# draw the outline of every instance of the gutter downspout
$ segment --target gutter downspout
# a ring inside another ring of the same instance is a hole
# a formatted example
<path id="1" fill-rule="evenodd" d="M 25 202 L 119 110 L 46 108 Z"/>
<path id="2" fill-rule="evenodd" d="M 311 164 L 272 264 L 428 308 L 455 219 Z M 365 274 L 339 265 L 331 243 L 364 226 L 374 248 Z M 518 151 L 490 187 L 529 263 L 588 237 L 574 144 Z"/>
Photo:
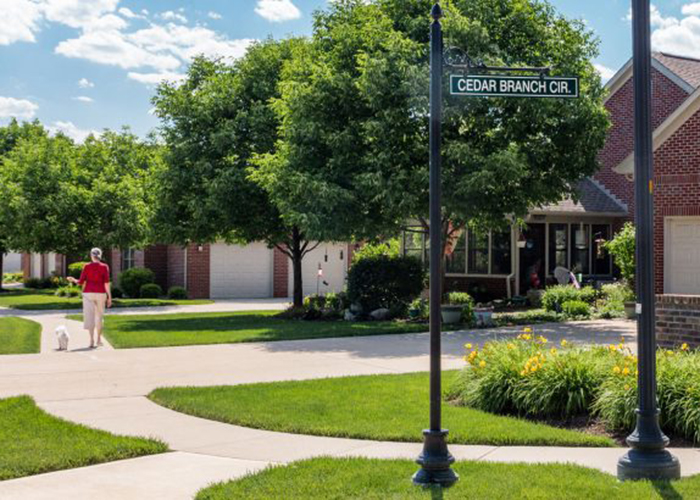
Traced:
<path id="1" fill-rule="evenodd" d="M 506 277 L 507 296 L 508 300 L 512 298 L 511 280 L 515 277 L 516 273 L 515 271 L 516 259 L 516 255 L 515 251 L 517 248 L 517 243 L 514 236 L 513 225 L 511 225 L 511 249 L 513 249 L 511 253 L 511 267 L 512 271 L 511 274 Z"/>

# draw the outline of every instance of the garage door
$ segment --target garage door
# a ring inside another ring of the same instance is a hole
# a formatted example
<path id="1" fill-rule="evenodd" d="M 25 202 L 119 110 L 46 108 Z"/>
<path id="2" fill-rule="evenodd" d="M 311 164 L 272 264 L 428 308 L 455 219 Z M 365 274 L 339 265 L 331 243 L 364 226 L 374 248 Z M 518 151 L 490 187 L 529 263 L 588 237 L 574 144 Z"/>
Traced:
<path id="1" fill-rule="evenodd" d="M 339 292 L 344 290 L 347 271 L 347 244 L 322 244 L 304 257 L 302 268 L 302 275 L 304 296 L 317 293 Z M 293 296 L 293 274 L 291 262 L 289 262 L 289 296 Z M 319 268 L 322 272 L 322 276 L 319 276 Z"/>
<path id="2" fill-rule="evenodd" d="M 683 294 L 700 295 L 700 218 L 673 218 L 666 221 L 667 232 L 666 251 L 666 281 L 665 292 L 671 294 Z"/>
<path id="3" fill-rule="evenodd" d="M 210 276 L 211 298 L 267 298 L 272 297 L 272 251 L 264 244 L 257 243 L 245 246 L 218 244 L 211 245 L 211 257 Z"/>

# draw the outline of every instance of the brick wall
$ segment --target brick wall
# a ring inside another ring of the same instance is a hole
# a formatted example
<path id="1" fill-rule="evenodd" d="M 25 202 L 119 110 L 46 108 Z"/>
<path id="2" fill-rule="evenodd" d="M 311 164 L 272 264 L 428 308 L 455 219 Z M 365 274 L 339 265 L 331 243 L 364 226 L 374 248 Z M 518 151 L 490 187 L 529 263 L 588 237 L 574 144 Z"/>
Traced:
<path id="1" fill-rule="evenodd" d="M 105 252 L 105 256 L 111 257 L 108 259 L 106 259 L 109 263 L 112 276 L 112 279 L 115 284 L 118 284 L 118 278 L 122 271 L 121 266 L 122 262 L 121 255 L 121 251 L 116 249 L 112 249 L 111 251 Z"/>
<path id="2" fill-rule="evenodd" d="M 185 248 L 175 245 L 170 245 L 167 249 L 167 288 L 175 286 L 185 287 Z"/>
<path id="3" fill-rule="evenodd" d="M 674 348 L 686 343 L 692 348 L 700 348 L 700 296 L 664 295 L 659 295 L 656 300 L 657 312 L 656 332 L 658 345 L 665 348 Z"/>
<path id="4" fill-rule="evenodd" d="M 144 251 L 144 267 L 145 267 L 153 271 L 155 275 L 155 282 L 165 291 L 167 291 L 168 285 L 168 245 L 159 244 L 148 247 Z"/>
<path id="5" fill-rule="evenodd" d="M 187 247 L 187 284 L 188 294 L 190 298 L 195 299 L 210 298 L 210 245 L 200 245 L 192 244 Z"/>
<path id="6" fill-rule="evenodd" d="M 23 275 L 23 279 L 29 279 L 31 276 L 31 258 L 30 254 L 24 253 L 21 256 L 21 266 Z"/>
<path id="7" fill-rule="evenodd" d="M 285 298 L 289 296 L 288 286 L 290 269 L 290 260 L 282 251 L 275 247 L 273 251 L 273 297 L 278 298 Z"/>
<path id="8" fill-rule="evenodd" d="M 655 259 L 655 289 L 658 294 L 664 293 L 664 245 L 665 217 L 676 216 L 700 216 L 700 113 L 696 113 L 655 152 L 655 189 L 654 194 L 655 212 L 654 221 L 655 237 L 654 241 Z"/>
<path id="9" fill-rule="evenodd" d="M 634 127 L 633 78 L 630 78 L 617 92 L 608 99 L 606 106 L 610 115 L 611 125 L 605 145 L 598 156 L 602 167 L 594 177 L 623 202 L 628 205 L 630 216 L 634 215 L 634 184 L 623 176 L 611 170 L 618 165 L 632 153 L 634 144 Z M 688 96 L 686 92 L 661 73 L 654 69 L 652 73 L 652 122 L 655 129 L 674 111 L 683 103 Z"/>

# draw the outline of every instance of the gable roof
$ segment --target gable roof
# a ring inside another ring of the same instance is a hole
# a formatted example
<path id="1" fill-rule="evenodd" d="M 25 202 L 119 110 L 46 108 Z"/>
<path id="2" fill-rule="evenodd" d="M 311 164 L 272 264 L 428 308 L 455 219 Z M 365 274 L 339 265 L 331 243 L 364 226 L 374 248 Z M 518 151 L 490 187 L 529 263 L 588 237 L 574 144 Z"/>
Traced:
<path id="1" fill-rule="evenodd" d="M 579 194 L 578 202 L 571 197 L 568 197 L 558 203 L 547 205 L 531 211 L 534 214 L 546 214 L 550 215 L 557 214 L 595 215 L 618 216 L 625 216 L 629 213 L 627 207 L 613 196 L 609 191 L 593 179 L 588 178 L 579 182 L 576 188 Z"/>

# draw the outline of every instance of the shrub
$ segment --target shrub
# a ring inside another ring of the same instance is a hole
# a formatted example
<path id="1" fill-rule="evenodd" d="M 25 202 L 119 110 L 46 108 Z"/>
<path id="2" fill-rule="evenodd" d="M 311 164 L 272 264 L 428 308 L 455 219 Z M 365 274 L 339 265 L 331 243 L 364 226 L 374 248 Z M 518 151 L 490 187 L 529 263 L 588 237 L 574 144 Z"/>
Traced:
<path id="1" fill-rule="evenodd" d="M 29 279 L 25 279 L 23 283 L 25 288 L 32 289 L 41 289 L 43 286 L 43 281 L 39 278 L 27 278 Z"/>
<path id="2" fill-rule="evenodd" d="M 474 300 L 468 293 L 460 292 L 450 292 L 447 296 L 447 303 L 451 305 L 463 305 L 461 321 L 466 324 L 471 324 L 474 320 Z"/>
<path id="3" fill-rule="evenodd" d="M 112 296 L 114 299 L 118 299 L 123 298 L 124 294 L 122 289 L 117 286 L 112 286 L 111 291 Z"/>
<path id="4" fill-rule="evenodd" d="M 143 285 L 155 283 L 155 274 L 150 269 L 144 268 L 132 268 L 122 272 L 119 276 L 119 286 L 129 298 L 138 298 L 140 295 L 140 291 Z"/>
<path id="5" fill-rule="evenodd" d="M 387 256 L 385 257 L 395 258 L 400 256 L 400 241 L 396 238 L 388 240 L 385 242 L 377 242 L 365 244 L 358 249 L 354 251 L 352 260 L 353 264 L 358 262 L 363 259 L 381 256 Z"/>
<path id="6" fill-rule="evenodd" d="M 303 302 L 304 306 L 307 310 L 313 309 L 314 310 L 320 311 L 325 308 L 326 301 L 326 297 L 323 295 L 313 294 L 305 297 Z"/>
<path id="7" fill-rule="evenodd" d="M 411 303 L 409 307 L 409 312 L 413 319 L 428 319 L 429 315 L 429 303 L 427 299 L 419 298 L 415 298 Z M 413 313 L 410 311 L 415 311 Z"/>
<path id="8" fill-rule="evenodd" d="M 348 274 L 348 299 L 353 303 L 359 304 L 366 313 L 379 308 L 386 308 L 390 309 L 408 304 L 423 291 L 425 280 L 425 274 L 421 260 L 411 257 L 390 257 L 382 255 L 365 258 L 353 264 Z"/>
<path id="9" fill-rule="evenodd" d="M 341 292 L 335 293 L 331 292 L 331 293 L 326 294 L 326 308 L 337 312 L 341 312 L 345 310 L 348 306 L 347 294 L 345 292 Z"/>
<path id="10" fill-rule="evenodd" d="M 622 230 L 616 234 L 612 240 L 604 244 L 604 248 L 611 254 L 615 263 L 618 267 L 623 278 L 627 283 L 630 290 L 634 290 L 634 285 L 636 266 L 635 256 L 636 246 L 636 233 L 634 223 L 627 222 L 624 226 Z"/>
<path id="11" fill-rule="evenodd" d="M 55 296 L 68 298 L 75 297 L 81 297 L 82 293 L 80 288 L 75 286 L 65 286 L 57 289 L 54 293 Z"/>
<path id="12" fill-rule="evenodd" d="M 562 313 L 566 316 L 570 318 L 589 318 L 591 314 L 591 309 L 590 305 L 583 301 L 574 300 L 562 303 Z"/>
<path id="13" fill-rule="evenodd" d="M 54 293 L 55 296 L 60 297 L 66 297 L 68 296 L 67 291 L 67 286 L 66 288 L 62 287 L 62 288 L 57 289 Z"/>
<path id="14" fill-rule="evenodd" d="M 520 325 L 531 325 L 535 323 L 555 323 L 563 320 L 566 318 L 560 313 L 551 311 L 535 310 L 530 310 L 528 311 L 521 311 L 504 314 L 500 314 L 494 317 L 497 326 Z"/>
<path id="15" fill-rule="evenodd" d="M 68 275 L 76 279 L 79 279 L 84 268 L 89 262 L 76 262 L 68 265 Z"/>
<path id="16" fill-rule="evenodd" d="M 7 273 L 3 274 L 3 283 L 17 283 L 22 282 L 23 277 L 23 273 L 21 272 L 17 272 L 19 273 Z"/>
<path id="17" fill-rule="evenodd" d="M 625 313 L 624 306 L 625 302 L 634 300 L 634 295 L 625 284 L 618 283 L 604 285 L 601 289 L 602 303 L 599 307 L 599 315 L 603 318 L 609 318 L 624 317 Z"/>
<path id="18" fill-rule="evenodd" d="M 188 298 L 188 294 L 187 290 L 183 287 L 178 286 L 174 286 L 169 288 L 167 295 L 169 299 L 176 300 L 185 300 Z"/>
<path id="19" fill-rule="evenodd" d="M 145 284 L 141 287 L 140 292 L 140 297 L 143 298 L 153 299 L 161 297 L 163 295 L 163 291 L 161 287 L 154 283 L 148 283 L 150 284 Z"/>
<path id="20" fill-rule="evenodd" d="M 583 287 L 579 289 L 571 285 L 558 285 L 547 288 L 542 297 L 542 305 L 546 311 L 561 312 L 563 303 L 571 301 L 581 301 L 590 305 L 594 303 L 597 297 L 597 291 L 591 287 Z"/>

